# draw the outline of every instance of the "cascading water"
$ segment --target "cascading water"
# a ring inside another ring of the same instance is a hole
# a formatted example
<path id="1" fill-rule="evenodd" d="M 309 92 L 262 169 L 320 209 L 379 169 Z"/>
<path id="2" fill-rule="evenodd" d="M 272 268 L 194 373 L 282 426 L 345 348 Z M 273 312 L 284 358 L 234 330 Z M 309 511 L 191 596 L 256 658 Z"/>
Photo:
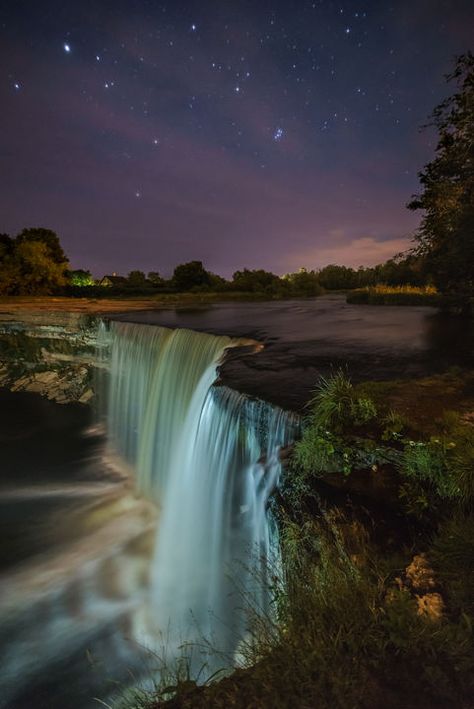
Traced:
<path id="1" fill-rule="evenodd" d="M 224 659 L 231 663 L 239 643 L 246 637 L 248 616 L 245 607 L 264 612 L 268 609 L 269 589 L 265 577 L 269 561 L 278 549 L 276 530 L 267 507 L 270 494 L 278 483 L 280 471 L 279 450 L 293 438 L 296 422 L 292 416 L 263 402 L 251 400 L 225 387 L 214 385 L 218 365 L 226 349 L 239 343 L 230 339 L 188 331 L 122 323 L 111 323 L 109 333 L 111 350 L 108 423 L 110 436 L 117 449 L 135 469 L 139 489 L 159 502 L 161 507 L 151 577 L 151 630 L 159 636 L 168 660 L 181 655 L 183 644 L 195 672 L 203 665 L 203 652 L 208 669 L 216 669 Z"/>
<path id="2" fill-rule="evenodd" d="M 176 450 L 192 398 L 201 378 L 207 375 L 211 383 L 215 379 L 217 364 L 226 347 L 232 346 L 232 340 L 227 337 L 216 337 L 183 329 L 179 330 L 135 324 L 114 322 L 110 324 L 109 337 L 102 333 L 109 341 L 111 346 L 107 414 L 108 431 L 116 449 L 135 470 L 138 490 L 160 502 L 169 473 L 172 455 Z"/>

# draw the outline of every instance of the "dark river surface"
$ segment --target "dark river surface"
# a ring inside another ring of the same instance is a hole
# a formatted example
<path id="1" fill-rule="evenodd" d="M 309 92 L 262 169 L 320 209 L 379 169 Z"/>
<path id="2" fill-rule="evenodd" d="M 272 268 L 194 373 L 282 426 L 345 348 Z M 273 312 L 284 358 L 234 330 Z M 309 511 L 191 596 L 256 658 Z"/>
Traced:
<path id="1" fill-rule="evenodd" d="M 104 435 L 96 425 L 92 409 L 77 405 L 59 406 L 33 394 L 0 391 L 0 709 L 85 709 L 101 706 L 97 699 L 111 703 L 116 692 L 151 675 L 156 661 L 146 649 L 146 593 L 155 516 L 148 503 L 135 496 L 129 479 L 112 465 L 106 454 Z M 339 366 L 346 366 L 355 380 L 418 376 L 451 366 L 472 364 L 474 351 L 473 323 L 427 308 L 347 306 L 343 296 L 328 296 L 313 300 L 230 304 L 128 314 L 114 318 L 256 339 L 266 346 L 255 354 L 233 351 L 221 369 L 222 380 L 233 387 L 297 410 L 307 399 L 319 375 Z"/>
<path id="2" fill-rule="evenodd" d="M 256 354 L 246 355 L 234 351 L 221 368 L 221 377 L 224 383 L 243 392 L 263 398 L 286 408 L 300 410 L 309 398 L 319 376 L 339 367 L 346 368 L 354 380 L 416 377 L 439 371 L 455 365 L 471 365 L 474 360 L 474 321 L 426 307 L 347 305 L 344 295 L 336 294 L 317 298 L 286 301 L 228 303 L 188 307 L 172 310 L 135 312 L 113 317 L 117 319 L 161 325 L 173 328 L 180 327 L 219 334 L 256 339 L 266 346 Z"/>

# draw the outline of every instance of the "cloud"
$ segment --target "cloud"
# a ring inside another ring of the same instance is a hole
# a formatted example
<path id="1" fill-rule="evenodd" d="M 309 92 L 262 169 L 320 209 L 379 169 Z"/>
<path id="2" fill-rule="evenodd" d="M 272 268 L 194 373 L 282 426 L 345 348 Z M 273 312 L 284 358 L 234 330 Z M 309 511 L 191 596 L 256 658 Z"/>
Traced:
<path id="1" fill-rule="evenodd" d="M 303 265 L 309 268 L 320 268 L 331 263 L 349 266 L 356 268 L 361 265 L 366 266 L 372 266 L 382 262 L 409 248 L 411 244 L 410 240 L 405 237 L 396 238 L 380 241 L 373 237 L 368 236 L 353 239 L 347 243 L 321 248 L 315 247 L 297 256 L 292 255 L 292 266 L 296 268 Z"/>

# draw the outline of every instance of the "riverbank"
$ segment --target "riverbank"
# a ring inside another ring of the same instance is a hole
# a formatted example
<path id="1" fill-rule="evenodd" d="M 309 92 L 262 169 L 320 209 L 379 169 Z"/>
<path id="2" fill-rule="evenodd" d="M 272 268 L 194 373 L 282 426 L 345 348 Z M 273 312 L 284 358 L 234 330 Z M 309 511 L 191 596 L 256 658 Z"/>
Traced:
<path id="1" fill-rule="evenodd" d="M 0 296 L 0 315 L 16 314 L 26 312 L 68 312 L 88 314 L 102 314 L 178 307 L 191 305 L 210 304 L 224 302 L 240 302 L 273 300 L 272 296 L 250 293 L 231 293 L 205 292 L 203 293 L 179 293 L 157 294 L 146 296 L 108 296 L 105 292 L 104 297 L 94 298 L 43 296 Z"/>
<path id="2" fill-rule="evenodd" d="M 354 387 L 343 373 L 321 382 L 309 411 L 302 437 L 287 460 L 283 485 L 275 504 L 280 526 L 284 577 L 281 584 L 274 582 L 275 615 L 267 616 L 249 607 L 251 635 L 243 643 L 243 666 L 229 676 L 200 687 L 178 674 L 156 693 L 130 700 L 128 707 L 154 709 L 189 709 L 257 706 L 261 707 L 342 709 L 348 706 L 369 709 L 425 709 L 472 708 L 474 649 L 472 624 L 474 589 L 474 370 L 445 373 L 433 378 L 408 382 L 366 382 Z"/>

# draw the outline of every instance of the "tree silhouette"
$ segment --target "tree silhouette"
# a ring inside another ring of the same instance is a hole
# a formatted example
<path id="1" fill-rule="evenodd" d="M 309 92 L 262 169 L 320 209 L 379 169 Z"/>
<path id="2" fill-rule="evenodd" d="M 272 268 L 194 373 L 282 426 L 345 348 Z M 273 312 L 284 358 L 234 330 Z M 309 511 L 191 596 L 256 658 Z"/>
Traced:
<path id="1" fill-rule="evenodd" d="M 434 159 L 426 165 L 419 175 L 422 191 L 412 199 L 408 206 L 412 210 L 422 209 L 425 213 L 415 238 L 417 243 L 416 251 L 425 261 L 426 267 L 439 289 L 455 295 L 467 306 L 474 295 L 474 56 L 470 53 L 458 57 L 454 71 L 447 77 L 448 81 L 456 83 L 458 90 L 434 109 L 431 125 L 438 130 L 438 140 Z"/>

